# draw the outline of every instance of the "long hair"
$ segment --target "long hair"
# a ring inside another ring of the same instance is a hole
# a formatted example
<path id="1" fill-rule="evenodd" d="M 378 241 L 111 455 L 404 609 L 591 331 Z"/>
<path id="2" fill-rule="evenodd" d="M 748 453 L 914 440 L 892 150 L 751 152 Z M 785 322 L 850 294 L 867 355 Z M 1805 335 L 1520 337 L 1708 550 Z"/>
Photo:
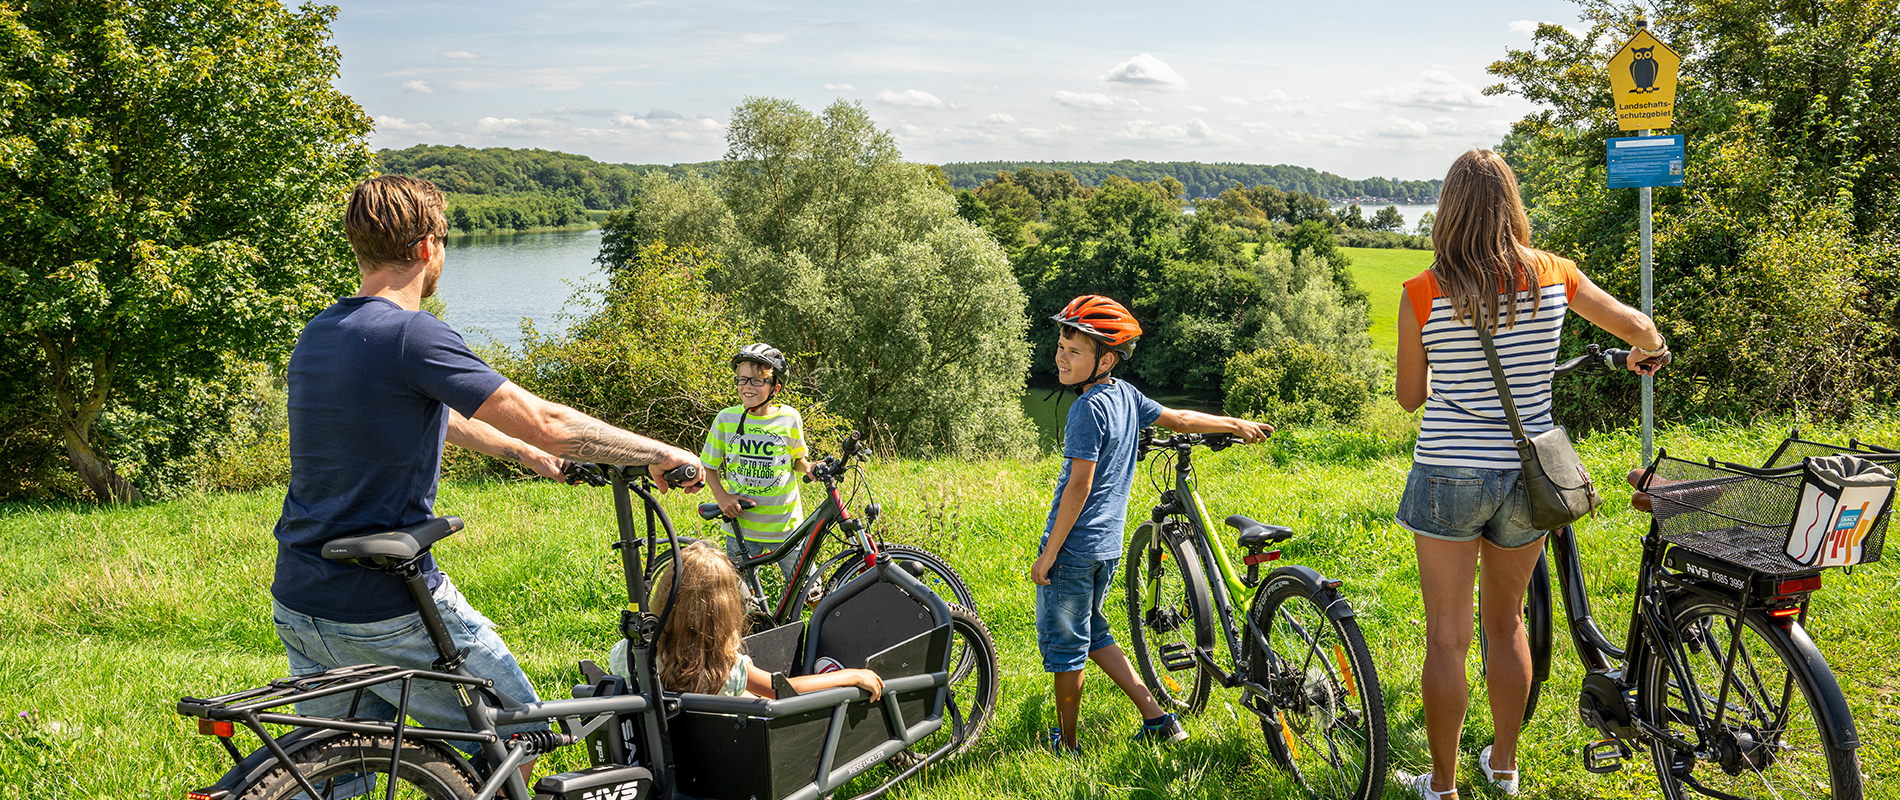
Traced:
<path id="1" fill-rule="evenodd" d="M 1493 332 L 1500 326 L 1514 327 L 1518 311 L 1517 297 L 1527 287 L 1533 300 L 1533 317 L 1542 305 L 1536 268 L 1530 257 L 1530 231 L 1514 173 L 1500 155 L 1491 150 L 1473 149 L 1462 154 L 1451 167 L 1443 183 L 1432 233 L 1435 260 L 1432 269 L 1440 288 L 1451 304 L 1455 321 L 1463 322 L 1472 317 L 1472 324 Z M 1509 292 L 1513 300 L 1500 314 L 1501 295 Z"/>
<path id="2" fill-rule="evenodd" d="M 658 571 L 650 588 L 653 611 L 665 614 L 675 564 L 680 568 L 681 579 L 677 597 L 657 646 L 661 682 L 671 691 L 712 694 L 720 693 L 740 652 L 745 618 L 738 575 L 725 554 L 703 542 L 695 542 L 681 549 L 677 560 Z"/>

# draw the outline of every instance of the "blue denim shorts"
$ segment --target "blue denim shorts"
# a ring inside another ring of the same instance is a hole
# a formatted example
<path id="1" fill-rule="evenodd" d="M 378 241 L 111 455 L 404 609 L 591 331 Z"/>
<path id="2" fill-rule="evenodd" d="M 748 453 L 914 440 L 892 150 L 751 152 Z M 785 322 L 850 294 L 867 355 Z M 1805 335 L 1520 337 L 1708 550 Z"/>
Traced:
<path id="1" fill-rule="evenodd" d="M 300 676 L 338 667 L 372 664 L 431 669 L 438 654 L 419 613 L 368 623 L 342 623 L 292 611 L 273 600 L 272 611 L 276 630 L 285 647 L 291 673 Z M 519 703 L 535 702 L 540 698 L 508 648 L 495 633 L 493 622 L 471 607 L 446 574 L 432 596 L 456 647 L 468 647 L 467 670 L 473 675 L 493 680 L 495 689 Z M 414 681 L 406 715 L 422 726 L 469 731 L 469 722 L 455 691 L 448 684 L 432 681 Z M 393 721 L 401 695 L 401 682 L 390 682 L 372 687 L 356 710 L 356 717 Z M 351 692 L 296 704 L 298 713 L 316 716 L 343 717 L 350 711 Z M 500 728 L 502 735 L 548 729 L 542 722 Z"/>
<path id="2" fill-rule="evenodd" d="M 1091 560 L 1060 553 L 1048 574 L 1050 584 L 1036 586 L 1036 624 L 1039 648 L 1046 672 L 1055 673 L 1079 671 L 1086 665 L 1089 653 L 1117 644 L 1102 609 L 1120 559 Z"/>
<path id="3" fill-rule="evenodd" d="M 1400 503 L 1397 520 L 1404 528 L 1422 536 L 1447 541 L 1473 541 L 1481 536 L 1500 548 L 1515 549 L 1536 543 L 1546 533 L 1531 527 L 1526 493 L 1518 481 L 1520 471 L 1415 464 L 1411 468 Z"/>

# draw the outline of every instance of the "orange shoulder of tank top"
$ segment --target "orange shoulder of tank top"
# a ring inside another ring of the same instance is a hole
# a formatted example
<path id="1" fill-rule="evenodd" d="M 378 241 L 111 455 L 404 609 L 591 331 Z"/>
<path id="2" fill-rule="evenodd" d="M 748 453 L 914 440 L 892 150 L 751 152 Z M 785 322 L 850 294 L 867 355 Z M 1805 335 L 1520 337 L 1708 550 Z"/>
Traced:
<path id="1" fill-rule="evenodd" d="M 1427 268 L 1418 275 L 1404 282 L 1404 289 L 1410 301 L 1411 308 L 1422 328 L 1427 324 L 1434 300 L 1441 295 L 1440 288 L 1431 269 Z"/>
<path id="2" fill-rule="evenodd" d="M 1574 261 L 1540 250 L 1532 250 L 1536 258 L 1540 285 L 1547 286 L 1561 284 L 1565 286 L 1566 301 L 1572 301 L 1582 282 L 1582 276 Z"/>

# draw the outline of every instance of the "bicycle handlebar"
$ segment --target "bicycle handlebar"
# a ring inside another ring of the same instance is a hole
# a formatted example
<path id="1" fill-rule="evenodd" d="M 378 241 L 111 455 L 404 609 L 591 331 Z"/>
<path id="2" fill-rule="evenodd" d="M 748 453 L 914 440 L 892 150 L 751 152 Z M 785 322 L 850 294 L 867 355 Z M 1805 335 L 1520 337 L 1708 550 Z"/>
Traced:
<path id="1" fill-rule="evenodd" d="M 1138 447 L 1138 458 L 1154 451 L 1205 446 L 1216 453 L 1230 446 L 1243 443 L 1240 437 L 1226 433 L 1176 433 L 1166 438 L 1157 438 L 1153 426 L 1141 431 Z"/>
<path id="2" fill-rule="evenodd" d="M 835 480 L 842 477 L 851 464 L 853 459 L 865 460 L 869 453 L 869 447 L 864 441 L 863 433 L 854 431 L 841 442 L 839 456 L 826 458 L 816 464 L 810 474 L 805 476 L 804 481 L 809 482 L 815 479 L 823 481 Z"/>
<path id="3" fill-rule="evenodd" d="M 1565 376 L 1585 366 L 1596 366 L 1625 368 L 1632 352 L 1621 349 L 1603 349 L 1598 345 L 1592 344 L 1587 346 L 1585 353 L 1556 366 L 1552 374 L 1557 377 Z M 1647 365 L 1666 366 L 1673 362 L 1673 356 L 1668 351 L 1647 360 L 1638 360 L 1638 365 Z"/>

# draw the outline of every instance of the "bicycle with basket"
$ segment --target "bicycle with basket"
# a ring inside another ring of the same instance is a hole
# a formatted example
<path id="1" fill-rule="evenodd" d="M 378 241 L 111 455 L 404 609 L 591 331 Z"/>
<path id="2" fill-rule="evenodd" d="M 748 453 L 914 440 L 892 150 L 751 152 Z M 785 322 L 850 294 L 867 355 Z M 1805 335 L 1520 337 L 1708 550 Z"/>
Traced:
<path id="1" fill-rule="evenodd" d="M 186 793 L 188 800 L 277 800 L 371 796 L 456 800 L 637 800 L 694 796 L 802 800 L 828 797 L 857 777 L 887 763 L 893 774 L 857 797 L 869 800 L 965 747 L 977 734 L 964 714 L 988 713 L 951 693 L 951 607 L 904 569 L 880 560 L 820 601 L 812 617 L 746 639 L 754 664 L 774 673 L 775 700 L 668 692 L 660 682 L 653 654 L 666 618 L 647 609 L 649 591 L 677 591 L 677 581 L 650 588 L 642 562 L 643 538 L 636 533 L 634 498 L 644 507 L 647 542 L 661 532 L 676 547 L 679 540 L 643 468 L 592 464 L 587 472 L 614 488 L 619 550 L 630 604 L 620 615 L 619 632 L 630 654 L 628 675 L 611 675 L 584 660 L 579 667 L 588 682 L 572 687 L 572 699 L 519 702 L 466 670 L 421 577 L 420 561 L 432 545 L 461 529 L 461 519 L 447 516 L 398 530 L 334 540 L 323 548 L 323 557 L 395 574 L 405 581 L 439 654 L 432 669 L 361 665 L 275 680 L 268 685 L 205 699 L 184 697 L 177 713 L 198 719 L 200 733 L 217 737 L 234 766 L 212 785 Z M 416 727 L 403 720 L 408 698 L 419 681 L 447 684 L 458 693 L 472 731 Z M 878 702 L 853 686 L 796 694 L 784 676 L 813 673 L 824 660 L 878 672 L 886 687 Z M 592 767 L 540 778 L 530 791 L 517 767 L 551 751 L 584 743 Z M 394 721 L 355 717 L 366 692 L 379 685 L 396 685 L 402 698 Z M 339 718 L 299 714 L 293 708 L 300 700 L 352 695 L 352 709 Z M 995 646 L 987 639 L 965 642 L 991 697 L 997 674 Z M 553 723 L 550 730 L 501 736 L 498 728 L 534 722 Z M 240 728 L 260 742 L 248 755 L 233 742 Z M 689 465 L 666 476 L 675 485 L 692 482 L 697 470 Z"/>
<path id="2" fill-rule="evenodd" d="M 1824 570 L 1876 562 L 1881 559 L 1900 453 L 1864 447 L 1827 445 L 1789 437 L 1762 468 L 1715 460 L 1689 461 L 1661 452 L 1632 482 L 1638 490 L 1632 505 L 1652 515 L 1642 545 L 1628 631 L 1619 647 L 1593 621 L 1576 535 L 1569 525 L 1551 534 L 1545 556 L 1554 558 L 1570 636 L 1585 671 L 1578 707 L 1583 724 L 1603 737 L 1584 749 L 1585 768 L 1596 773 L 1616 772 L 1639 750 L 1646 751 L 1667 798 L 1862 797 L 1858 731 L 1835 676 L 1806 630 L 1812 593 L 1822 588 Z M 1526 618 L 1534 665 L 1530 719 L 1540 686 L 1549 676 L 1553 602 L 1547 563 L 1540 562 L 1527 595 Z M 1621 366 L 1628 353 L 1594 348 L 1556 370 L 1561 376 L 1583 366 Z"/>

